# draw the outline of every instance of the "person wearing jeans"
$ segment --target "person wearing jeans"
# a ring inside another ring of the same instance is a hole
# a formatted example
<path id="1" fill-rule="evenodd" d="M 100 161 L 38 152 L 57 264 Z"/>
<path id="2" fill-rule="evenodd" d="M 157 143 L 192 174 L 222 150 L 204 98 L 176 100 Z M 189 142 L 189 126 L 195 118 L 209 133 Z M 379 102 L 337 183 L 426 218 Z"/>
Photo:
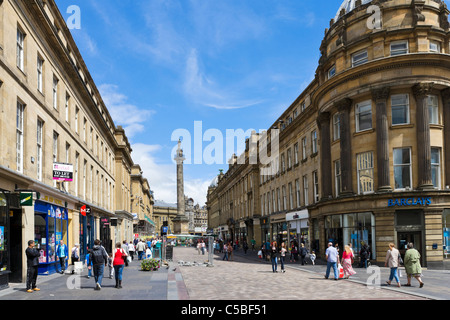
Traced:
<path id="1" fill-rule="evenodd" d="M 278 272 L 277 270 L 278 260 L 277 262 L 278 254 L 278 250 L 276 241 L 274 241 L 271 246 L 270 249 L 271 259 L 272 265 L 272 269 L 274 273 Z"/>
<path id="2" fill-rule="evenodd" d="M 119 241 L 117 244 L 116 242 L 116 248 L 114 252 L 112 257 L 114 270 L 116 283 L 115 288 L 121 289 L 122 287 L 122 274 L 125 264 L 124 259 L 126 259 L 128 255 L 127 254 L 124 249 L 121 248 L 121 245 Z"/>
<path id="3" fill-rule="evenodd" d="M 392 280 L 395 278 L 398 287 L 400 287 L 401 286 L 400 281 L 398 276 L 399 258 L 400 254 L 393 243 L 389 243 L 389 248 L 386 255 L 385 263 L 385 267 L 389 266 L 390 268 L 390 274 L 389 279 L 386 283 L 390 285 Z"/>
<path id="4" fill-rule="evenodd" d="M 328 279 L 330 272 L 331 268 L 333 268 L 334 272 L 335 280 L 339 280 L 339 273 L 338 269 L 337 264 L 339 264 L 339 255 L 335 247 L 334 248 L 331 242 L 330 242 L 326 251 L 327 268 L 326 271 L 325 278 Z"/>
<path id="5" fill-rule="evenodd" d="M 102 279 L 103 279 L 104 268 L 107 264 L 108 260 L 108 256 L 105 249 L 101 244 L 100 240 L 96 239 L 93 247 L 89 257 L 89 265 L 92 265 L 92 267 L 96 284 L 95 290 L 101 290 Z"/>

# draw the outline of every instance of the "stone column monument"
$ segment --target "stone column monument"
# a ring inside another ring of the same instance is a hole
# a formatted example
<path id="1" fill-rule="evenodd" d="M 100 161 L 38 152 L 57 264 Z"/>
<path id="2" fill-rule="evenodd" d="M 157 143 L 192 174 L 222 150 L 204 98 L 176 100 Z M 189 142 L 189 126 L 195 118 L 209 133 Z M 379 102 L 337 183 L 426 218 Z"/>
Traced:
<path id="1" fill-rule="evenodd" d="M 183 163 L 185 159 L 183 152 L 181 148 L 181 139 L 178 142 L 178 148 L 174 159 L 177 164 L 177 216 L 173 220 L 173 224 L 174 228 L 173 233 L 176 234 L 189 234 L 189 219 L 186 217 L 185 210 L 184 181 L 183 172 Z"/>

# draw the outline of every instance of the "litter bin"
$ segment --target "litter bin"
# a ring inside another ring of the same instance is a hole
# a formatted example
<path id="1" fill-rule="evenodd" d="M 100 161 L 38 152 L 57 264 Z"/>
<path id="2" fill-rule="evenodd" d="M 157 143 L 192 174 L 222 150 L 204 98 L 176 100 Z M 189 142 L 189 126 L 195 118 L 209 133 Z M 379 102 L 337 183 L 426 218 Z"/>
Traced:
<path id="1" fill-rule="evenodd" d="M 167 246 L 166 247 L 166 260 L 174 261 L 173 260 L 173 246 L 169 245 Z"/>

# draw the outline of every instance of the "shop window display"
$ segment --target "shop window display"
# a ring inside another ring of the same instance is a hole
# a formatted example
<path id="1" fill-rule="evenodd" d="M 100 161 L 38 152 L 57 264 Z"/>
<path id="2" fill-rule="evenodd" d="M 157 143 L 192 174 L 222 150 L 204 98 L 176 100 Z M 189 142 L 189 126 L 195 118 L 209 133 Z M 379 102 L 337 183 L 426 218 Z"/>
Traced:
<path id="1" fill-rule="evenodd" d="M 8 210 L 6 197 L 4 193 L 0 193 L 0 271 L 4 271 L 8 269 L 8 255 L 7 240 L 6 242 L 7 237 L 6 233 L 8 229 L 8 215 L 7 217 Z"/>

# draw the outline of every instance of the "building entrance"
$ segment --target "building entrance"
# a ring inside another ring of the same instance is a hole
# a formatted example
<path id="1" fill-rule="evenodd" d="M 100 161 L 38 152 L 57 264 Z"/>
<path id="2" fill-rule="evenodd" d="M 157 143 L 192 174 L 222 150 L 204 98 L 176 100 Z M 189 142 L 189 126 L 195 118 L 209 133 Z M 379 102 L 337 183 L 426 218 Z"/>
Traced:
<path id="1" fill-rule="evenodd" d="M 424 253 L 422 243 L 422 232 L 418 231 L 414 231 L 416 232 L 398 232 L 397 234 L 398 244 L 398 248 L 400 253 L 403 260 L 406 252 L 407 246 L 407 244 L 411 242 L 414 244 L 414 248 L 420 252 L 421 256 L 421 265 L 424 266 Z"/>

